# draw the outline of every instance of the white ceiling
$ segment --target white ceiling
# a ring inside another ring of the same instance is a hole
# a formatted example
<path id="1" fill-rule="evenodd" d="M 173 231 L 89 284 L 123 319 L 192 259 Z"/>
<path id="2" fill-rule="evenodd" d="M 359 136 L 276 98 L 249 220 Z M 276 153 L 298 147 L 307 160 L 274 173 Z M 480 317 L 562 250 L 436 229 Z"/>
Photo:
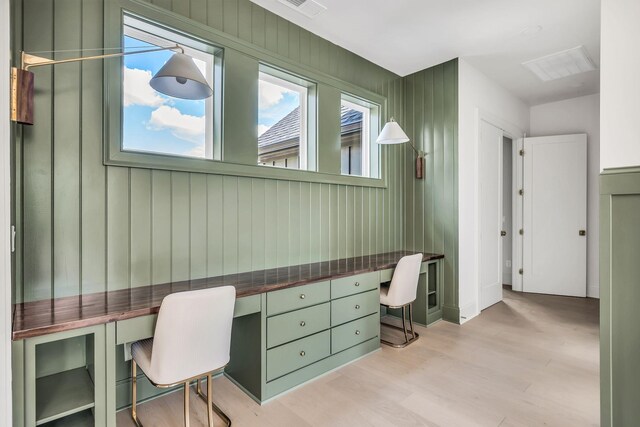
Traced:
<path id="1" fill-rule="evenodd" d="M 599 92 L 599 70 L 544 83 L 522 66 L 523 62 L 582 44 L 599 69 L 600 61 L 600 0 L 317 0 L 329 9 L 312 19 L 275 0 L 252 0 L 253 2 L 318 35 L 402 76 L 410 74 L 457 57 L 463 58 L 525 102 L 532 105 Z"/>

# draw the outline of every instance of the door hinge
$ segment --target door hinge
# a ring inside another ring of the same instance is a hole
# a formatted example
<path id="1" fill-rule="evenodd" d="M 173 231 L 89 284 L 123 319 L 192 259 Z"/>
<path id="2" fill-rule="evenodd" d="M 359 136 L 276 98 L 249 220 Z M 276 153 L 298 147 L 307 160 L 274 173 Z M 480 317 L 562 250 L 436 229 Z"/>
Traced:
<path id="1" fill-rule="evenodd" d="M 519 229 L 519 234 L 522 235 L 524 234 L 524 230 L 523 229 Z"/>
<path id="2" fill-rule="evenodd" d="M 11 228 L 10 232 L 10 236 L 11 244 L 10 243 L 11 248 L 11 252 L 14 253 L 15 251 L 15 244 L 16 230 L 15 225 L 12 225 Z"/>
<path id="3" fill-rule="evenodd" d="M 524 195 L 524 189 L 520 189 L 519 191 L 519 195 L 522 195 L 520 196 Z"/>
<path id="4" fill-rule="evenodd" d="M 525 153 L 524 149 L 520 149 L 522 150 L 519 150 L 519 154 L 520 156 L 524 156 L 525 154 Z"/>
<path id="5" fill-rule="evenodd" d="M 521 267 L 519 270 L 519 274 L 522 275 L 523 275 L 523 270 Z"/>

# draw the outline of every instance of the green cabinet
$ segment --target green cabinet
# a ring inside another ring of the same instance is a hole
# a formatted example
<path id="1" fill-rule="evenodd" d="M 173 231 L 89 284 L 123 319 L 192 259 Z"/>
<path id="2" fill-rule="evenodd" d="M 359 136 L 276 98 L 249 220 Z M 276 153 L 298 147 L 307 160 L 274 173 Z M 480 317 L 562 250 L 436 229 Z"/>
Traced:
<path id="1" fill-rule="evenodd" d="M 328 301 L 330 297 L 330 290 L 329 281 L 325 281 L 307 285 L 295 287 L 267 293 L 267 315 L 269 316 L 302 308 Z"/>
<path id="2" fill-rule="evenodd" d="M 266 373 L 268 382 L 296 370 L 309 365 L 330 355 L 331 353 L 331 337 L 329 331 L 325 331 L 281 346 L 267 351 L 267 368 Z"/>
<path id="3" fill-rule="evenodd" d="M 376 289 L 368 291 L 364 293 L 354 295 L 334 300 L 331 303 L 331 325 L 336 326 L 359 318 L 374 313 L 379 312 L 380 308 L 380 299 L 378 287 Z"/>
<path id="4" fill-rule="evenodd" d="M 640 334 L 638 330 L 637 313 L 640 302 L 640 264 L 637 257 L 640 252 L 640 167 L 625 169 L 607 170 L 601 175 L 600 188 L 600 360 L 601 402 L 601 426 L 606 427 L 625 427 L 637 426 L 640 418 L 640 371 L 638 367 L 640 359 Z"/>
<path id="5" fill-rule="evenodd" d="M 323 304 L 271 317 L 267 319 L 267 348 L 271 348 L 330 328 L 331 307 L 329 302 Z"/>
<path id="6" fill-rule="evenodd" d="M 331 349 L 333 354 L 338 353 L 346 349 L 379 336 L 380 322 L 378 312 L 362 318 L 331 329 Z"/>

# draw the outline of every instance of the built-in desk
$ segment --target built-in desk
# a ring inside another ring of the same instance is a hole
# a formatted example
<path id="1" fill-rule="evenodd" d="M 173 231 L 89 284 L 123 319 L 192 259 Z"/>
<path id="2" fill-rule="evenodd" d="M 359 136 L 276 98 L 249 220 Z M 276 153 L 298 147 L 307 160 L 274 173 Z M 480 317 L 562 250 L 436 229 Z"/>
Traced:
<path id="1" fill-rule="evenodd" d="M 129 405 L 130 372 L 125 349 L 127 343 L 152 336 L 158 311 L 163 298 L 170 293 L 229 285 L 235 286 L 237 297 L 232 336 L 231 360 L 224 373 L 258 402 L 263 402 L 289 389 L 379 348 L 379 284 L 391 279 L 392 270 L 400 258 L 413 252 L 399 251 L 366 256 L 120 290 L 15 305 L 13 322 L 14 412 L 16 426 L 33 426 L 64 418 L 78 425 L 114 426 L 116 409 Z M 423 272 L 427 277 L 421 281 L 420 296 L 425 302 L 424 317 L 416 310 L 417 320 L 427 325 L 438 311 L 428 301 L 438 288 L 441 255 L 424 254 Z M 36 364 L 47 364 L 48 358 L 60 358 L 55 349 L 66 339 L 86 353 L 84 366 L 53 372 L 40 369 Z M 142 379 L 139 391 L 141 398 L 150 397 L 157 391 Z"/>

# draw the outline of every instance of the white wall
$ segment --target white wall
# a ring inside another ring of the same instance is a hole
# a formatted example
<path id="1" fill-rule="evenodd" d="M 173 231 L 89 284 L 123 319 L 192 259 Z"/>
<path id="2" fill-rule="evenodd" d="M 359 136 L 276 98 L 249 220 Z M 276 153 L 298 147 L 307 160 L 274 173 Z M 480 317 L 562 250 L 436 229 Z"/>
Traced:
<path id="1" fill-rule="evenodd" d="M 0 153 L 0 425 L 10 426 L 12 406 L 11 401 L 11 317 L 11 261 L 9 231 L 10 227 L 10 152 L 9 89 L 10 43 L 9 1 L 0 1 L 0 101 Z"/>
<path id="2" fill-rule="evenodd" d="M 459 62 L 459 157 L 458 162 L 459 180 L 459 301 L 461 320 L 463 322 L 479 314 L 478 288 L 479 276 L 478 245 L 478 192 L 477 188 L 478 166 L 478 125 L 480 116 L 487 118 L 495 125 L 512 133 L 529 132 L 529 107 L 461 58 Z M 514 137 L 522 136 L 517 133 Z"/>
<path id="3" fill-rule="evenodd" d="M 638 44 L 640 40 L 640 0 L 602 0 L 601 31 L 601 136 L 602 143 L 600 149 L 601 157 L 600 168 L 636 166 L 640 165 L 640 52 Z"/>
<path id="4" fill-rule="evenodd" d="M 530 126 L 531 136 L 543 136 L 582 133 L 586 133 L 588 142 L 588 174 L 587 243 L 587 296 L 599 298 L 599 183 L 600 161 L 600 96 L 596 94 L 531 107 Z"/>

